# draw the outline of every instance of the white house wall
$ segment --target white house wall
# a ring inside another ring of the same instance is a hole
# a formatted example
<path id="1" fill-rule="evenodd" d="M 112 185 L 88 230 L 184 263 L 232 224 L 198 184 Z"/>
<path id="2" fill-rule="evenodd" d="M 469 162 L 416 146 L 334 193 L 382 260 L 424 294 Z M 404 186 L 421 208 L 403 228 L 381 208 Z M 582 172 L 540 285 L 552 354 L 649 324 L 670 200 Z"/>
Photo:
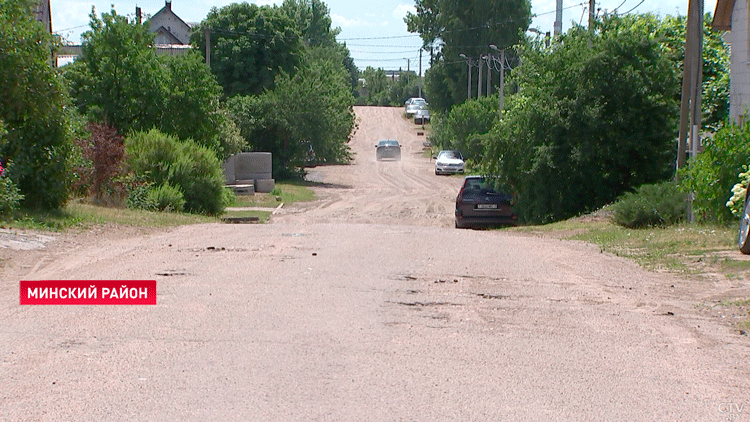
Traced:
<path id="1" fill-rule="evenodd" d="M 733 120 L 740 122 L 747 119 L 746 116 L 743 120 L 742 116 L 750 112 L 750 58 L 749 54 L 750 46 L 750 20 L 748 3 L 750 0 L 736 0 L 732 14 L 732 23 L 730 36 L 731 52 L 731 57 L 730 72 L 731 77 L 730 88 L 730 115 Z"/>
<path id="2" fill-rule="evenodd" d="M 190 28 L 178 17 L 169 11 L 168 13 L 162 13 L 152 17 L 150 25 L 150 31 L 153 32 L 161 27 L 165 28 L 183 44 L 189 44 L 190 38 Z M 161 41 L 157 36 L 156 43 L 169 44 L 174 43 L 164 37 Z"/>

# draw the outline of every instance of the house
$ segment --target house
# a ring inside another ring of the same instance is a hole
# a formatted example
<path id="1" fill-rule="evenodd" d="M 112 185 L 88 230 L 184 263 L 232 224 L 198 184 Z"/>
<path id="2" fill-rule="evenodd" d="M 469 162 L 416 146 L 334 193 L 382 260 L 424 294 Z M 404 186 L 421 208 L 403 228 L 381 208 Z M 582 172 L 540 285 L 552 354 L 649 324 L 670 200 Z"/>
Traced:
<path id="1" fill-rule="evenodd" d="M 42 22 L 48 32 L 52 34 L 51 13 L 50 4 L 50 0 L 42 0 L 37 2 L 34 11 L 35 17 L 37 21 Z"/>
<path id="2" fill-rule="evenodd" d="M 750 16 L 747 0 L 717 0 L 712 26 L 714 30 L 730 31 L 725 38 L 731 48 L 730 67 L 730 118 L 737 123 L 742 123 L 743 117 L 750 112 Z"/>
<path id="3" fill-rule="evenodd" d="M 156 34 L 155 41 L 155 45 L 188 45 L 190 41 L 191 25 L 186 23 L 172 11 L 172 4 L 171 0 L 167 0 L 164 7 L 149 19 L 149 31 Z"/>

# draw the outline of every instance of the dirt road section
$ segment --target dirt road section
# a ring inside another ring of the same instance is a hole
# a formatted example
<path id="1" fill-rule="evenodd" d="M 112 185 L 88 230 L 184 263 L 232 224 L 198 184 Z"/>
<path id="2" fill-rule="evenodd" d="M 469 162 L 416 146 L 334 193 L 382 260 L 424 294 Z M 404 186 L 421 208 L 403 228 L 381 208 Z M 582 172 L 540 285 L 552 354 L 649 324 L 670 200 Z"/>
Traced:
<path id="1" fill-rule="evenodd" d="M 357 159 L 352 166 L 315 168 L 323 199 L 305 207 L 297 207 L 264 225 L 196 225 L 136 236 L 100 235 L 57 250 L 58 237 L 41 250 L 28 251 L 35 259 L 6 267 L 0 287 L 0 421 L 151 421 L 155 420 L 374 421 L 705 421 L 750 420 L 749 342 L 699 311 L 695 305 L 712 292 L 710 285 L 648 271 L 590 245 L 493 231 L 454 230 L 451 225 L 452 190 L 461 178 L 433 176 L 428 159 L 405 153 L 402 162 L 375 162 L 374 145 L 380 137 L 402 137 L 407 148 L 419 148 L 421 141 L 397 109 L 357 108 L 363 122 L 352 144 Z M 18 281 L 22 279 L 156 279 L 159 293 L 157 306 L 18 306 Z"/>
<path id="2" fill-rule="evenodd" d="M 297 210 L 305 214 L 300 218 L 306 222 L 355 222 L 393 224 L 428 225 L 446 227 L 453 226 L 454 201 L 463 178 L 458 177 L 434 176 L 434 163 L 429 154 L 425 155 L 424 144 L 427 140 L 423 129 L 404 117 L 402 108 L 358 107 L 356 111 L 359 123 L 358 129 L 350 144 L 354 157 L 353 165 L 320 167 L 309 170 L 308 179 L 325 184 L 317 192 L 323 199 L 315 203 L 288 208 L 287 213 Z M 402 146 L 402 159 L 398 161 L 387 160 L 377 161 L 375 145 L 380 139 L 397 139 Z M 299 221 L 296 216 L 290 219 L 281 216 L 274 221 Z"/>

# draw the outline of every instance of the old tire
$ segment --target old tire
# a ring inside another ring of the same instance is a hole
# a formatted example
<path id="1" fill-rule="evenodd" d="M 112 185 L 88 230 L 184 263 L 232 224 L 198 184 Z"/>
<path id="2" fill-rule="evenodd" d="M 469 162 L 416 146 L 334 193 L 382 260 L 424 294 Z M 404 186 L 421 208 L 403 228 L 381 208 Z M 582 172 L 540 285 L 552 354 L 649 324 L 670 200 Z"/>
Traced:
<path id="1" fill-rule="evenodd" d="M 738 244 L 740 251 L 744 254 L 750 254 L 750 238 L 749 234 L 750 228 L 750 195 L 746 195 L 740 222 L 740 226 L 738 236 Z"/>

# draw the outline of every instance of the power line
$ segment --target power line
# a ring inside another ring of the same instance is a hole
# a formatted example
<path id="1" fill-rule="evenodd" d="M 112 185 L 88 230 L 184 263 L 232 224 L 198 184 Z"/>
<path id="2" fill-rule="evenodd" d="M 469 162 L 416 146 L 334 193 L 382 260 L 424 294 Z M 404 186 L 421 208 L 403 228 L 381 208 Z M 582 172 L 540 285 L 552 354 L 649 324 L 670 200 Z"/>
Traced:
<path id="1" fill-rule="evenodd" d="M 628 14 L 637 8 L 642 4 L 646 1 L 645 0 L 641 0 L 641 2 L 637 5 L 628 11 L 623 14 Z"/>

